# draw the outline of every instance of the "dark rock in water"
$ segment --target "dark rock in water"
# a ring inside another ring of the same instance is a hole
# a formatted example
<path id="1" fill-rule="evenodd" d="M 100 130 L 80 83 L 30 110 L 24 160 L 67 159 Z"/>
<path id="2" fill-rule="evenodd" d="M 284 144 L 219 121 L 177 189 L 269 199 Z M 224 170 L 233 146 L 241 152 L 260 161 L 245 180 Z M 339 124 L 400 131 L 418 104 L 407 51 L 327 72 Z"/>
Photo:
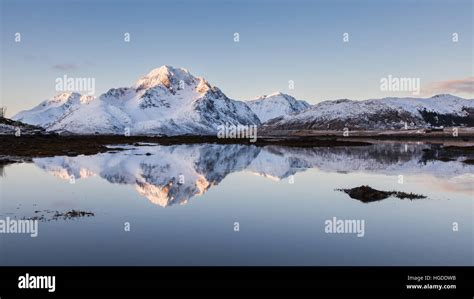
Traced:
<path id="1" fill-rule="evenodd" d="M 352 198 L 354 198 L 360 200 L 364 202 L 368 202 L 381 200 L 387 198 L 391 196 L 391 193 L 389 192 L 380 191 L 372 188 L 368 186 L 361 186 L 356 188 L 348 189 L 340 189 L 340 191 L 342 191 L 346 193 Z"/>
<path id="2" fill-rule="evenodd" d="M 357 187 L 349 189 L 337 189 L 337 191 L 342 191 L 348 194 L 350 197 L 366 203 L 383 200 L 389 197 L 396 197 L 400 199 L 417 199 L 426 198 L 426 196 L 412 193 L 408 193 L 397 191 L 382 191 L 374 189 L 369 186 L 364 185 L 364 186 Z"/>

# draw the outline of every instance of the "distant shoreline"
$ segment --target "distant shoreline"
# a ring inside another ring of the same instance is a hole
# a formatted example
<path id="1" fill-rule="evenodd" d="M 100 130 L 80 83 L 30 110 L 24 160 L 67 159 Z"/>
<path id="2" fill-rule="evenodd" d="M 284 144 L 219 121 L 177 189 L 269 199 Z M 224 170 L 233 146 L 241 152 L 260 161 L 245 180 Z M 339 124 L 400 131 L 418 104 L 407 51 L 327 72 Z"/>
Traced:
<path id="1" fill-rule="evenodd" d="M 329 131 L 291 132 L 284 136 L 275 134 L 271 135 L 259 136 L 256 142 L 252 142 L 248 139 L 221 139 L 214 136 L 172 136 L 166 137 L 144 136 L 102 135 L 76 135 L 64 136 L 52 134 L 22 135 L 18 137 L 10 135 L 0 135 L 0 161 L 7 161 L 16 156 L 21 160 L 28 158 L 59 156 L 93 155 L 100 153 L 124 150 L 123 145 L 138 146 L 153 144 L 164 146 L 186 144 L 235 144 L 259 146 L 280 145 L 278 146 L 307 148 L 316 147 L 333 147 L 342 146 L 346 147 L 357 146 L 368 146 L 375 143 L 398 142 L 408 143 L 421 142 L 461 148 L 466 150 L 474 148 L 474 130 L 464 131 L 460 129 L 458 137 L 442 132 L 432 132 L 414 135 L 409 133 L 397 134 L 390 132 L 372 134 L 366 131 L 351 132 L 345 138 L 340 131 L 334 131 L 332 136 Z"/>
<path id="2" fill-rule="evenodd" d="M 270 137 L 272 138 L 259 137 L 256 142 L 252 142 L 248 139 L 221 139 L 214 136 L 179 136 L 165 137 L 143 136 L 103 135 L 80 135 L 62 136 L 53 134 L 47 135 L 23 135 L 18 137 L 10 135 L 0 135 L 0 159 L 7 156 L 28 157 L 66 156 L 91 155 L 103 152 L 117 151 L 124 150 L 120 147 L 114 148 L 114 145 L 124 145 L 141 146 L 141 143 L 152 143 L 158 145 L 201 144 L 211 143 L 220 144 L 236 144 L 260 146 L 273 145 L 278 145 L 302 147 L 335 146 L 363 146 L 370 145 L 370 143 L 361 141 L 350 141 L 340 140 L 332 136 L 312 138 L 280 138 Z"/>

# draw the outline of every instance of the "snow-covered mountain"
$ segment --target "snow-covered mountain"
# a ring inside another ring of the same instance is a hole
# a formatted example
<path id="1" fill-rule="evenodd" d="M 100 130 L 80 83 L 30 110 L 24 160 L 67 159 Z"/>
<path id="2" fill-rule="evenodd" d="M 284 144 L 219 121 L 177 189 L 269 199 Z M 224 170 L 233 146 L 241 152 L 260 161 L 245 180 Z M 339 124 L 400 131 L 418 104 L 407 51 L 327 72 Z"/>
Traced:
<path id="1" fill-rule="evenodd" d="M 269 95 L 260 96 L 256 99 L 246 102 L 252 110 L 259 118 L 261 122 L 265 122 L 271 119 L 276 117 L 298 113 L 303 111 L 309 108 L 311 106 L 305 101 L 301 100 L 297 100 L 293 97 L 289 95 L 280 92 Z"/>
<path id="2" fill-rule="evenodd" d="M 194 77 L 186 70 L 165 65 L 152 71 L 137 81 L 133 87 L 113 88 L 97 98 L 82 96 L 76 93 L 65 93 L 43 102 L 35 108 L 19 113 L 12 118 L 30 124 L 42 126 L 48 131 L 65 131 L 78 134 L 124 134 L 126 129 L 130 130 L 130 135 L 182 135 L 187 134 L 216 135 L 218 125 L 225 124 L 260 125 L 259 119 L 244 102 L 229 99 L 220 89 L 211 85 L 203 78 Z"/>
<path id="3" fill-rule="evenodd" d="M 265 124 L 270 129 L 279 129 L 284 130 L 293 129 L 340 130 L 344 128 L 369 130 L 380 129 L 399 129 L 405 127 L 405 122 L 411 128 L 423 128 L 437 126 L 474 126 L 474 99 L 465 99 L 450 95 L 439 95 L 429 98 L 393 98 L 373 99 L 361 101 L 354 101 L 345 99 L 332 101 L 325 101 L 313 106 L 295 115 L 284 115 L 278 118 L 272 119 Z"/>
<path id="4" fill-rule="evenodd" d="M 78 93 L 72 92 L 68 92 L 59 94 L 50 99 L 43 101 L 37 106 L 30 110 L 26 110 L 18 113 L 12 119 L 26 123 L 46 128 L 52 125 L 63 117 L 75 111 L 83 105 L 88 103 L 95 98 L 91 96 L 82 96 Z"/>
<path id="5" fill-rule="evenodd" d="M 135 135 L 216 135 L 219 125 L 230 124 L 239 125 L 260 125 L 265 122 L 265 130 L 311 129 L 320 130 L 340 130 L 344 128 L 367 130 L 401 129 L 407 125 L 411 128 L 421 128 L 437 126 L 474 126 L 474 101 L 450 95 L 439 95 L 429 98 L 388 98 L 359 101 L 344 100 L 327 101 L 311 106 L 307 102 L 298 100 L 286 94 L 278 93 L 245 102 L 230 99 L 218 88 L 209 84 L 205 79 L 191 75 L 187 70 L 164 65 L 152 71 L 140 79 L 131 87 L 113 88 L 96 98 L 76 93 L 63 93 L 41 103 L 32 109 L 20 112 L 14 116 L 13 120 L 41 127 L 49 131 L 82 134 L 121 134 L 128 133 Z"/>

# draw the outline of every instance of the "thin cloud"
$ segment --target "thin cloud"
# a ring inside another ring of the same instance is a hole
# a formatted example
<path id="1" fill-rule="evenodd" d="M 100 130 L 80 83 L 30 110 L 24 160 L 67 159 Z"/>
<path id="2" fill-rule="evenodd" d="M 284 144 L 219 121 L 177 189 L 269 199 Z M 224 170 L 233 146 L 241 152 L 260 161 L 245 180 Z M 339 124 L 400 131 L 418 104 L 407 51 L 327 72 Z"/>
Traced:
<path id="1" fill-rule="evenodd" d="M 52 66 L 52 68 L 57 70 L 66 71 L 73 70 L 78 68 L 78 65 L 71 63 L 64 63 L 60 64 L 56 64 Z"/>
<path id="2" fill-rule="evenodd" d="M 440 81 L 429 84 L 423 89 L 423 93 L 426 94 L 452 93 L 463 93 L 474 94 L 474 77 L 469 77 L 462 79 Z"/>

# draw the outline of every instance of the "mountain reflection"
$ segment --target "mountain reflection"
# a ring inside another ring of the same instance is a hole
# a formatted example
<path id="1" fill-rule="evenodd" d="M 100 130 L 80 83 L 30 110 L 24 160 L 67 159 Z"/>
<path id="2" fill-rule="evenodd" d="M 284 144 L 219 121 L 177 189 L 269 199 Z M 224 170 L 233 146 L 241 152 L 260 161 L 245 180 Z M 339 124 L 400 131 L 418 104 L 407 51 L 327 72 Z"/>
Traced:
<path id="1" fill-rule="evenodd" d="M 93 176 L 98 176 L 114 184 L 133 185 L 137 192 L 148 199 L 153 203 L 164 207 L 176 204 L 186 204 L 190 198 L 204 194 L 211 187 L 219 184 L 229 173 L 245 171 L 276 180 L 280 180 L 307 169 L 315 168 L 321 171 L 346 173 L 357 172 L 397 175 L 401 174 L 408 175 L 421 174 L 436 178 L 451 178 L 466 175 L 470 176 L 466 182 L 462 181 L 461 185 L 472 183 L 473 166 L 461 162 L 459 157 L 450 161 L 435 160 L 438 148 L 432 146 L 419 144 L 381 144 L 359 147 L 326 147 L 304 148 L 273 146 L 257 147 L 252 145 L 226 144 L 194 144 L 190 145 L 152 146 L 127 147 L 124 151 L 104 153 L 88 156 L 38 158 L 33 161 L 40 168 L 53 175 L 66 180 L 75 179 L 83 179 Z"/>

